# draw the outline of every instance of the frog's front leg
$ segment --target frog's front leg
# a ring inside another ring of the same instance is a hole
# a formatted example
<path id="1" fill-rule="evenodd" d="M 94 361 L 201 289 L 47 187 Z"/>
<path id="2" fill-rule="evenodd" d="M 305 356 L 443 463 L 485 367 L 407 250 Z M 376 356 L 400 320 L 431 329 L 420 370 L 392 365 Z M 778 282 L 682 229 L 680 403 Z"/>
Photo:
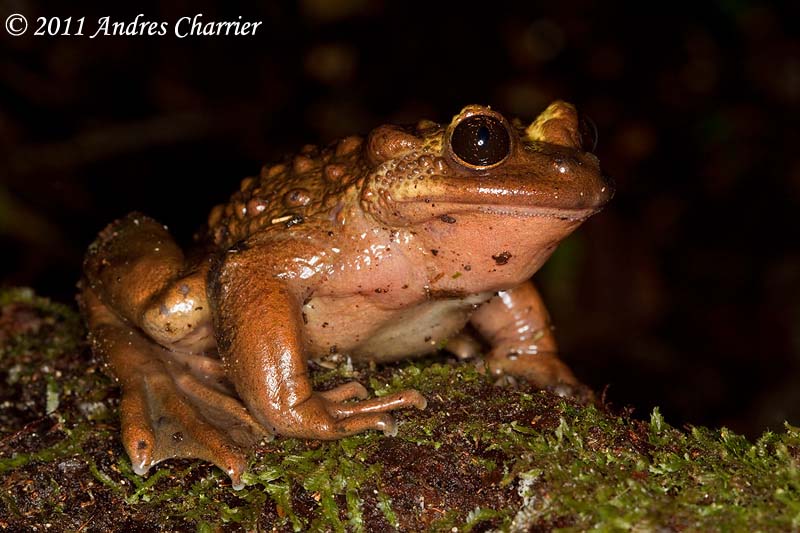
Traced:
<path id="1" fill-rule="evenodd" d="M 491 350 L 485 360 L 489 370 L 496 375 L 508 375 L 525 378 L 539 388 L 550 389 L 562 395 L 591 397 L 591 391 L 579 382 L 564 362 L 559 359 L 548 313 L 536 288 L 529 281 L 509 290 L 500 292 L 475 312 L 471 318 L 471 323 L 491 345 Z"/>
<path id="2" fill-rule="evenodd" d="M 247 464 L 247 453 L 258 440 L 270 433 L 255 421 L 236 397 L 216 356 L 205 287 L 206 268 L 201 264 L 187 270 L 182 253 L 162 225 L 142 215 L 132 214 L 106 228 L 88 253 L 84 267 L 85 277 L 80 298 L 95 355 L 103 361 L 122 388 L 120 411 L 123 444 L 137 473 L 144 474 L 155 463 L 174 457 L 200 458 L 212 462 L 229 474 L 235 488 L 241 488 L 240 476 Z"/>
<path id="3" fill-rule="evenodd" d="M 239 395 L 257 420 L 277 434 L 293 437 L 331 440 L 373 429 L 392 435 L 396 433 L 396 423 L 388 411 L 408 407 L 425 408 L 426 400 L 417 390 L 408 390 L 373 399 L 366 399 L 366 389 L 354 381 L 327 392 L 314 392 L 309 378 L 304 343 L 300 296 L 293 291 L 289 283 L 274 276 L 268 267 L 263 266 L 263 251 L 250 254 L 246 251 L 227 255 L 211 282 L 210 295 L 215 304 L 214 320 L 220 354 Z"/>

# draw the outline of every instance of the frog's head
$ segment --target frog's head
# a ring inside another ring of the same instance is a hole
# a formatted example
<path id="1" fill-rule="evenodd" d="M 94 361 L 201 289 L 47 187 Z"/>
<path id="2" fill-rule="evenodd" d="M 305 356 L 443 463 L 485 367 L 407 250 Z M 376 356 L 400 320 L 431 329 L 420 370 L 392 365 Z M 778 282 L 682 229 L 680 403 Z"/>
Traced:
<path id="1" fill-rule="evenodd" d="M 536 269 L 561 240 L 587 218 L 601 209 L 613 195 L 613 186 L 601 173 L 598 160 L 592 152 L 596 138 L 591 123 L 581 120 L 573 105 L 557 100 L 529 124 L 507 119 L 490 108 L 476 105 L 466 106 L 446 127 L 424 120 L 414 128 L 382 126 L 370 133 L 366 145 L 366 154 L 375 168 L 362 188 L 361 199 L 363 208 L 385 226 L 410 228 L 439 242 L 450 242 L 461 249 L 491 248 L 515 247 Z"/>

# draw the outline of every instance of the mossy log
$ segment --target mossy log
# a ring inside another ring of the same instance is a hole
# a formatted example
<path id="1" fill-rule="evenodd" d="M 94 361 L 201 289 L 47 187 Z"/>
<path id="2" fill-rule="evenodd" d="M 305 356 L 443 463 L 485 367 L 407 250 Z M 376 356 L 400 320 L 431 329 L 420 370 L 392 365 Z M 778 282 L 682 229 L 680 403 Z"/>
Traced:
<path id="1" fill-rule="evenodd" d="M 583 531 L 594 528 L 603 531 L 787 531 L 800 529 L 800 429 L 786 425 L 784 432 L 766 433 L 754 443 L 725 429 L 673 428 L 655 410 L 646 422 L 605 408 L 588 407 L 524 386 L 499 388 L 468 363 L 431 359 L 376 369 L 315 369 L 316 386 L 323 389 L 350 379 L 359 379 L 378 395 L 409 387 L 420 389 L 430 401 L 426 410 L 398 412 L 401 425 L 396 438 L 370 433 L 331 442 L 277 438 L 256 450 L 242 491 L 234 491 L 224 473 L 200 461 L 175 460 L 162 463 L 146 477 L 135 476 L 120 443 L 117 413 L 118 391 L 88 351 L 82 326 L 75 309 L 37 297 L 27 289 L 0 292 L 0 487 L 0 531 L 488 531 Z"/>

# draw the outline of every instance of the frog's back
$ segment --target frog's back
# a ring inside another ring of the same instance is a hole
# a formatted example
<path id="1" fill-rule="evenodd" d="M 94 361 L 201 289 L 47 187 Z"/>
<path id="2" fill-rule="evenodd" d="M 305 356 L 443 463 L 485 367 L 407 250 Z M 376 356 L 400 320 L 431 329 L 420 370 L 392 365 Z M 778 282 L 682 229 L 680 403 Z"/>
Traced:
<path id="1" fill-rule="evenodd" d="M 208 220 L 208 238 L 220 247 L 227 248 L 256 233 L 274 227 L 284 228 L 309 222 L 319 217 L 335 216 L 337 206 L 347 195 L 348 190 L 360 187 L 369 171 L 369 165 L 362 148 L 363 140 L 360 136 L 352 136 L 343 139 L 334 144 L 321 149 L 313 145 L 307 145 L 296 155 L 274 165 L 265 165 L 258 176 L 245 178 L 226 204 L 217 205 L 211 210 Z"/>

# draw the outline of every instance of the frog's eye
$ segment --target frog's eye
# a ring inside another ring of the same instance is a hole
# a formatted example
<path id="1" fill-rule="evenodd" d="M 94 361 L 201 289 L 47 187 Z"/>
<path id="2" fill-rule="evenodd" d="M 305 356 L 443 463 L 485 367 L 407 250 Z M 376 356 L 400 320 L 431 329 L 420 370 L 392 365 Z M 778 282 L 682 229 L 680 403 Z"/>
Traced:
<path id="1" fill-rule="evenodd" d="M 453 129 L 450 138 L 450 144 L 453 155 L 463 164 L 474 167 L 488 167 L 496 165 L 508 157 L 511 147 L 511 139 L 505 123 L 495 117 L 487 115 L 473 115 L 462 120 Z"/>

